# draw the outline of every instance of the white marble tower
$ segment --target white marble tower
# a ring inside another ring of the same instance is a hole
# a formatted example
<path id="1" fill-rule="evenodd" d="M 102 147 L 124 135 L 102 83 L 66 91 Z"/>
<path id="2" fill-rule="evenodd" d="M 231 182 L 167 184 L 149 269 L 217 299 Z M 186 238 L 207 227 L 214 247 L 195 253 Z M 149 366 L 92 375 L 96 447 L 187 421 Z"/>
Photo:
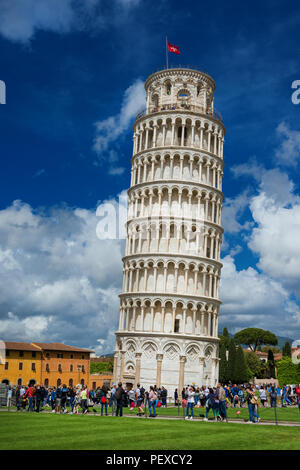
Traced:
<path id="1" fill-rule="evenodd" d="M 131 176 L 131 186 L 128 192 L 129 203 L 126 252 L 123 261 L 123 290 L 120 296 L 120 319 L 114 359 L 114 380 L 135 385 L 139 382 L 146 388 L 150 385 L 165 386 L 170 397 L 176 388 L 181 392 L 183 386 L 189 384 L 214 386 L 218 379 L 218 315 L 220 303 L 218 296 L 221 266 L 220 253 L 223 230 L 221 225 L 224 127 L 221 117 L 214 109 L 214 97 L 215 83 L 209 75 L 199 71 L 181 68 L 163 70 L 153 74 L 145 81 L 146 109 L 138 115 L 134 124 L 134 139 Z"/>

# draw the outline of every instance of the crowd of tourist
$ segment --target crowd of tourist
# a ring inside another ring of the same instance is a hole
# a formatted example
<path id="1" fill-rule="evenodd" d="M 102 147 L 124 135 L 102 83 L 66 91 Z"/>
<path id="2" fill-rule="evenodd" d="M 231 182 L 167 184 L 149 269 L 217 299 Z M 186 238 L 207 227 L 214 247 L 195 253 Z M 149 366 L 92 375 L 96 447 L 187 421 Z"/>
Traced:
<path id="1" fill-rule="evenodd" d="M 13 399 L 18 411 L 25 410 L 39 413 L 42 409 L 49 408 L 55 413 L 87 414 L 91 408 L 94 413 L 98 412 L 95 406 L 100 405 L 100 415 L 108 415 L 108 407 L 112 407 L 112 413 L 116 416 L 123 416 L 123 407 L 128 407 L 132 410 L 137 407 L 139 416 L 145 415 L 145 407 L 149 409 L 149 417 L 157 417 L 157 407 L 167 407 L 168 390 L 164 387 L 151 386 L 147 392 L 139 383 L 136 388 L 123 388 L 121 381 L 117 386 L 113 384 L 111 388 L 105 385 L 94 390 L 89 390 L 87 386 L 68 387 L 65 385 L 47 388 L 41 385 L 9 387 L 7 393 L 7 407 L 13 406 Z M 300 412 L 300 384 L 293 389 L 289 386 L 277 387 L 270 385 L 255 386 L 250 384 L 238 385 L 223 385 L 219 383 L 216 387 L 196 387 L 192 385 L 184 388 L 179 398 L 177 388 L 174 394 L 175 407 L 181 405 L 185 410 L 185 419 L 194 419 L 194 408 L 205 408 L 204 421 L 208 421 L 211 410 L 214 420 L 219 421 L 227 420 L 227 408 L 231 407 L 238 408 L 248 407 L 250 422 L 259 422 L 258 407 L 293 406 L 297 405 Z"/>

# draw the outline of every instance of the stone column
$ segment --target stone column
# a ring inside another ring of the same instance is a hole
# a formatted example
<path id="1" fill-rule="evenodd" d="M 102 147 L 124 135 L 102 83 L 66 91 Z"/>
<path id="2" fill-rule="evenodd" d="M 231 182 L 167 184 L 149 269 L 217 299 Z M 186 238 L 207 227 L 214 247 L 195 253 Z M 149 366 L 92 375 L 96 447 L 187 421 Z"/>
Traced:
<path id="1" fill-rule="evenodd" d="M 156 384 L 157 388 L 160 388 L 161 384 L 161 374 L 162 366 L 163 354 L 157 354 L 156 357 L 157 363 L 156 380 Z"/>
<path id="2" fill-rule="evenodd" d="M 121 355 L 121 360 L 120 373 L 120 377 L 119 379 L 122 383 L 123 381 L 124 365 L 125 359 L 125 355 L 126 351 L 124 350 L 122 350 L 120 351 Z"/>
<path id="3" fill-rule="evenodd" d="M 136 360 L 136 369 L 135 380 L 135 384 L 134 385 L 136 389 L 138 383 L 140 383 L 140 375 L 141 363 L 141 359 L 142 353 L 137 353 L 135 354 Z"/>
<path id="4" fill-rule="evenodd" d="M 118 363 L 119 355 L 119 351 L 115 350 L 114 353 L 114 357 L 113 374 L 113 383 L 117 383 L 118 379 L 117 374 Z"/>
<path id="5" fill-rule="evenodd" d="M 179 377 L 178 392 L 178 396 L 181 397 L 181 393 L 184 385 L 184 367 L 185 369 L 186 356 L 181 356 L 179 357 L 180 361 Z"/>
<path id="6" fill-rule="evenodd" d="M 199 385 L 200 387 L 204 385 L 203 383 L 204 369 L 204 362 L 205 358 L 204 357 L 200 357 L 199 360 Z"/>

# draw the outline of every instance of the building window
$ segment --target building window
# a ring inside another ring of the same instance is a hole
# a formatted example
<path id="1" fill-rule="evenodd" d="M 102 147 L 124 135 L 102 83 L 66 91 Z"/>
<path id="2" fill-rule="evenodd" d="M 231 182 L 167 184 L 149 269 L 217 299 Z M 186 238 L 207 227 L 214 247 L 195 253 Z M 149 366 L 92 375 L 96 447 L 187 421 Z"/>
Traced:
<path id="1" fill-rule="evenodd" d="M 70 358 L 73 359 L 74 357 L 73 353 L 72 355 L 71 353 Z"/>
<path id="2" fill-rule="evenodd" d="M 24 352 L 23 351 L 19 351 L 19 357 L 24 357 Z"/>
<path id="3" fill-rule="evenodd" d="M 49 385 L 49 380 L 47 377 L 44 382 L 45 387 L 48 387 Z"/>
<path id="4" fill-rule="evenodd" d="M 50 367 L 48 363 L 46 365 L 46 371 L 49 372 L 50 372 Z"/>
<path id="5" fill-rule="evenodd" d="M 58 353 L 57 356 L 57 358 L 63 358 L 63 354 L 62 353 Z"/>
<path id="6" fill-rule="evenodd" d="M 60 363 L 58 366 L 58 371 L 61 372 L 62 372 L 62 366 Z"/>
<path id="7" fill-rule="evenodd" d="M 84 386 L 84 379 L 81 379 L 81 385 Z"/>
<path id="8" fill-rule="evenodd" d="M 8 349 L 6 352 L 6 357 L 9 357 L 10 353 L 10 351 Z"/>
<path id="9" fill-rule="evenodd" d="M 35 363 L 32 363 L 32 371 L 35 371 L 36 370 Z"/>
<path id="10" fill-rule="evenodd" d="M 81 367 L 82 372 L 85 373 L 85 368 L 83 364 Z"/>
<path id="11" fill-rule="evenodd" d="M 59 377 L 57 380 L 57 386 L 58 388 L 61 384 L 61 380 Z"/>
<path id="12" fill-rule="evenodd" d="M 23 364 L 21 361 L 19 364 L 19 370 L 23 370 Z"/>
<path id="13" fill-rule="evenodd" d="M 71 379 L 73 378 L 69 379 L 69 387 L 73 387 L 73 379 Z"/>
<path id="14" fill-rule="evenodd" d="M 96 382 L 93 382 L 92 385 L 93 390 L 97 389 L 96 388 Z"/>
<path id="15" fill-rule="evenodd" d="M 32 352 L 32 357 L 35 358 L 36 356 L 36 352 Z"/>
<path id="16" fill-rule="evenodd" d="M 22 385 L 22 378 L 19 378 L 17 382 L 17 385 L 20 386 Z"/>
<path id="17" fill-rule="evenodd" d="M 46 358 L 49 359 L 50 359 L 50 353 L 46 353 Z"/>
<path id="18" fill-rule="evenodd" d="M 5 370 L 8 370 L 9 364 L 8 362 L 5 362 Z"/>
<path id="19" fill-rule="evenodd" d="M 83 353 L 81 357 L 83 359 L 85 359 L 85 355 Z"/>
<path id="20" fill-rule="evenodd" d="M 70 365 L 70 372 L 73 372 L 73 365 Z"/>
<path id="21" fill-rule="evenodd" d="M 180 322 L 180 320 L 179 319 L 175 319 L 175 321 L 174 332 L 177 333 L 179 332 Z"/>

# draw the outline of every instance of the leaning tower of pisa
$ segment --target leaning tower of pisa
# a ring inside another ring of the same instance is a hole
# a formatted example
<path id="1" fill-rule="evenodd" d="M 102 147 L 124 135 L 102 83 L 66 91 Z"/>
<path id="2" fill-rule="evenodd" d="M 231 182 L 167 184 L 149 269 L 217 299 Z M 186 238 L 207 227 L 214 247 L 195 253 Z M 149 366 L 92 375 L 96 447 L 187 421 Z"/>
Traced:
<path id="1" fill-rule="evenodd" d="M 145 81 L 146 99 L 146 109 L 137 115 L 134 127 L 131 185 L 128 194 L 129 208 L 128 212 L 126 252 L 123 261 L 123 289 L 120 295 L 120 318 L 114 358 L 114 380 L 133 385 L 140 383 L 146 388 L 151 385 L 165 386 L 170 397 L 176 388 L 181 392 L 183 386 L 189 384 L 214 386 L 218 379 L 218 316 L 220 301 L 218 296 L 221 266 L 220 251 L 223 230 L 221 224 L 224 127 L 221 117 L 214 108 L 215 81 L 207 74 L 196 70 L 181 68 L 171 68 L 153 74 Z"/>

